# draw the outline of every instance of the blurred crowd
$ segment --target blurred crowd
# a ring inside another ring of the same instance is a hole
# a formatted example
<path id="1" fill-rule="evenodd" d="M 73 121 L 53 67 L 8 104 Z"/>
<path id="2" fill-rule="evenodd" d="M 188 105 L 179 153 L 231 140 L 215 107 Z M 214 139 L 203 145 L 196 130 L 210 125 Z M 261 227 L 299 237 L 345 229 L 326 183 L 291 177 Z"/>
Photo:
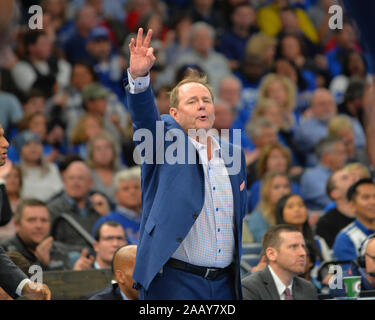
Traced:
<path id="1" fill-rule="evenodd" d="M 349 224 L 356 223 L 366 236 L 375 232 L 375 224 L 359 216 L 364 213 L 350 206 L 346 194 L 349 187 L 361 178 L 372 178 L 373 170 L 367 149 L 366 124 L 366 109 L 371 91 L 372 63 L 352 21 L 344 13 L 342 29 L 330 30 L 328 22 L 332 16 L 327 9 L 337 1 L 326 0 L 55 0 L 17 1 L 11 37 L 0 54 L 0 123 L 10 144 L 7 165 L 1 168 L 14 216 L 8 225 L 0 228 L 1 243 L 7 251 L 20 251 L 32 263 L 40 263 L 46 270 L 110 268 L 114 251 L 125 244 L 137 244 L 141 209 L 140 169 L 136 164 L 132 135 L 133 131 L 122 84 L 128 65 L 130 40 L 140 27 L 153 30 L 152 46 L 157 59 L 151 71 L 151 83 L 160 115 L 169 112 L 169 92 L 191 67 L 207 76 L 215 95 L 215 129 L 239 129 L 247 166 L 248 214 L 244 220 L 243 243 L 259 243 L 269 227 L 279 223 L 298 225 L 303 231 L 311 256 L 311 264 L 335 258 L 342 260 L 356 258 L 343 252 L 336 235 Z M 37 3 L 43 10 L 43 29 L 30 29 L 28 8 Z M 70 216 L 95 240 L 93 248 L 88 248 L 87 243 L 68 220 Z M 296 195 L 294 207 L 298 214 L 285 214 L 284 209 L 291 193 Z M 261 259 L 256 268 L 262 268 Z"/>

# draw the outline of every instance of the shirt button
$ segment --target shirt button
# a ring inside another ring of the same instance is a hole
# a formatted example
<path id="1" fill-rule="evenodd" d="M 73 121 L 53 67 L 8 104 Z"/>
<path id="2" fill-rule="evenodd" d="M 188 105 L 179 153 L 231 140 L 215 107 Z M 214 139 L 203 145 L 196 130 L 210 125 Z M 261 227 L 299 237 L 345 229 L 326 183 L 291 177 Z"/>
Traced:
<path id="1" fill-rule="evenodd" d="M 216 212 L 217 211 L 220 209 L 216 208 Z"/>
<path id="2" fill-rule="evenodd" d="M 219 249 L 218 251 L 220 254 L 221 250 L 221 249 Z"/>
<path id="3" fill-rule="evenodd" d="M 213 190 L 216 190 L 215 186 L 214 188 L 213 186 Z"/>
<path id="4" fill-rule="evenodd" d="M 218 232 L 220 232 L 220 228 L 218 228 Z"/>
<path id="5" fill-rule="evenodd" d="M 175 240 L 180 243 L 181 243 L 183 239 L 180 237 L 179 237 Z"/>

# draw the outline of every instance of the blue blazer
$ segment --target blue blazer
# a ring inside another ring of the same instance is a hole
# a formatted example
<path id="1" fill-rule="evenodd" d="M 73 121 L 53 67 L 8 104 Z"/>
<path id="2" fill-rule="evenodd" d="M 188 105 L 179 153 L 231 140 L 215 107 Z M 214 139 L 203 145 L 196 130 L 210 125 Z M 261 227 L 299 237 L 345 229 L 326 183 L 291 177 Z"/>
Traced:
<path id="1" fill-rule="evenodd" d="M 126 77 L 124 83 L 127 99 L 127 103 L 133 124 L 134 135 L 133 139 L 137 139 L 137 129 L 147 129 L 152 133 L 153 149 L 153 164 L 142 163 L 141 185 L 142 189 L 142 215 L 140 229 L 140 234 L 136 260 L 133 276 L 136 289 L 143 287 L 146 291 L 155 276 L 167 262 L 187 235 L 200 213 L 204 203 L 204 178 L 203 167 L 199 162 L 198 154 L 181 127 L 170 115 L 159 116 L 154 100 L 154 96 L 150 87 L 145 91 L 137 94 L 130 94 L 127 88 L 128 81 Z M 241 166 L 239 174 L 229 175 L 233 192 L 235 223 L 236 255 L 234 259 L 235 285 L 238 300 L 242 298 L 240 278 L 240 261 L 242 230 L 242 221 L 245 215 L 247 204 L 245 158 L 241 150 L 237 150 L 241 156 Z M 155 164 L 158 156 L 156 150 L 167 149 L 174 141 L 159 141 L 156 137 L 157 130 L 163 134 L 167 133 L 171 136 L 179 134 L 183 136 L 184 150 L 194 150 L 190 153 L 185 151 L 185 164 L 168 164 L 165 160 L 163 164 Z M 220 141 L 222 148 L 223 158 L 227 168 L 230 168 L 229 157 L 236 147 Z M 189 160 L 193 153 L 195 164 L 189 164 Z M 142 142 L 133 141 L 140 146 Z M 177 128 L 179 132 L 172 133 Z M 162 123 L 163 128 L 159 129 Z M 229 150 L 229 154 L 224 151 Z"/>

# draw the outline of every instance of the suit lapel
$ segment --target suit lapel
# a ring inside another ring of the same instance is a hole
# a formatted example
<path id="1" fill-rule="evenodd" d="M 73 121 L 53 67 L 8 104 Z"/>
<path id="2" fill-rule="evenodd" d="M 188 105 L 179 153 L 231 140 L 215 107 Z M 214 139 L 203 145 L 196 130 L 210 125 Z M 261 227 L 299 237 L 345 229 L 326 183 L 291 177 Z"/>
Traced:
<path id="1" fill-rule="evenodd" d="M 280 300 L 280 297 L 277 290 L 275 283 L 271 274 L 269 270 L 268 265 L 262 272 L 262 276 L 265 286 L 266 290 L 270 297 L 270 300 Z"/>

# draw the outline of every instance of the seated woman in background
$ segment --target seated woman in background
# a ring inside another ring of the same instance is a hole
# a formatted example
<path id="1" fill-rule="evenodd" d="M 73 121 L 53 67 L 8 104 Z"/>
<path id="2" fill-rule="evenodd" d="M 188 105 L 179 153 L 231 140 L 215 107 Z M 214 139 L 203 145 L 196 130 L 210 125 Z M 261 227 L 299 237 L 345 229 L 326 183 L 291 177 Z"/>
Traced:
<path id="1" fill-rule="evenodd" d="M 79 155 L 83 159 L 87 159 L 87 142 L 94 136 L 100 133 L 104 130 L 103 127 L 103 123 L 101 118 L 90 114 L 88 114 L 81 117 L 76 124 L 73 130 L 70 141 L 71 147 L 69 153 L 74 153 Z"/>
<path id="2" fill-rule="evenodd" d="M 319 248 L 314 238 L 314 235 L 308 221 L 308 211 L 305 205 L 304 201 L 300 195 L 294 194 L 293 193 L 282 196 L 277 203 L 275 209 L 276 220 L 276 224 L 287 224 L 292 225 L 298 228 L 302 233 L 304 237 L 306 245 L 306 249 L 313 252 L 307 252 L 306 270 L 304 277 L 308 280 L 314 280 L 310 278 L 310 272 L 314 265 L 318 266 L 322 260 Z M 311 261 L 311 257 L 314 257 L 315 261 Z"/>
<path id="3" fill-rule="evenodd" d="M 253 242 L 261 243 L 264 234 L 270 226 L 276 225 L 275 207 L 278 200 L 283 196 L 291 192 L 290 181 L 288 177 L 285 173 L 269 172 L 265 176 L 262 182 L 261 195 L 261 201 L 255 210 L 245 217 L 244 225 L 246 226 L 250 232 Z"/>
<path id="4" fill-rule="evenodd" d="M 289 174 L 289 178 L 293 181 L 296 176 L 293 175 L 293 172 L 291 156 L 289 149 L 283 146 L 279 143 L 276 143 L 265 146 L 262 150 L 257 163 L 257 175 L 260 179 L 254 183 L 249 187 L 248 206 L 248 211 L 252 211 L 257 205 L 259 201 L 260 197 L 260 192 L 262 184 L 262 180 L 268 172 L 278 172 L 286 174 Z M 299 185 L 295 182 L 291 182 L 291 189 L 294 194 L 295 193 L 300 194 Z"/>
<path id="5" fill-rule="evenodd" d="M 102 192 L 111 199 L 113 199 L 115 195 L 115 188 L 113 182 L 114 177 L 117 171 L 120 169 L 118 153 L 115 142 L 107 132 L 104 131 L 94 136 L 89 140 L 87 148 L 87 163 L 91 170 L 93 181 L 94 181 L 93 190 Z"/>

